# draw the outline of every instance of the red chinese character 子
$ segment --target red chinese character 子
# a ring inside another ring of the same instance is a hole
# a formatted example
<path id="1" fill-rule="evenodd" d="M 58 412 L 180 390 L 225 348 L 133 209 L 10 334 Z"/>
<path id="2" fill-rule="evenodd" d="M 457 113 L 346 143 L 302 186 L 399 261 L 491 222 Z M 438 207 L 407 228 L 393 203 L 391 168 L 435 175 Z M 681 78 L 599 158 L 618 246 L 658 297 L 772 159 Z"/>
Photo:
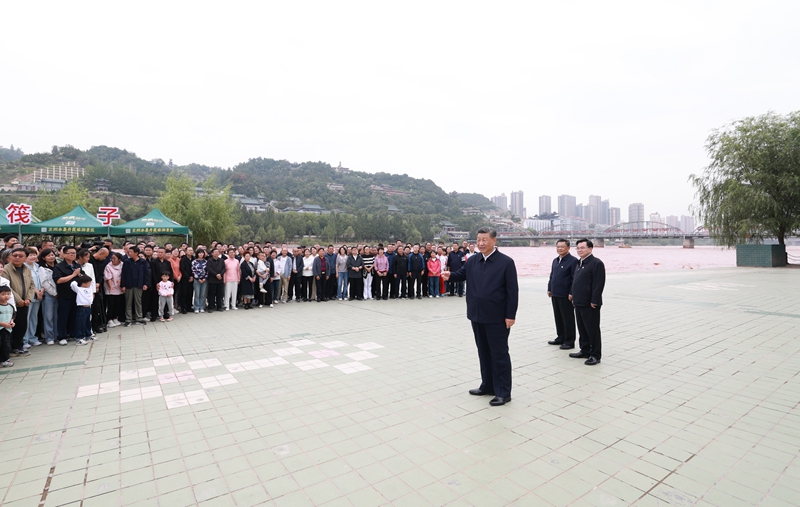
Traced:
<path id="1" fill-rule="evenodd" d="M 16 203 L 12 203 L 6 208 L 7 214 L 7 219 L 10 225 L 19 224 L 27 225 L 31 223 L 31 211 L 32 207 L 30 205 L 22 203 L 18 204 Z"/>
<path id="2" fill-rule="evenodd" d="M 121 218 L 118 207 L 100 207 L 97 217 L 102 223 L 102 225 L 107 226 L 111 226 L 112 220 Z"/>

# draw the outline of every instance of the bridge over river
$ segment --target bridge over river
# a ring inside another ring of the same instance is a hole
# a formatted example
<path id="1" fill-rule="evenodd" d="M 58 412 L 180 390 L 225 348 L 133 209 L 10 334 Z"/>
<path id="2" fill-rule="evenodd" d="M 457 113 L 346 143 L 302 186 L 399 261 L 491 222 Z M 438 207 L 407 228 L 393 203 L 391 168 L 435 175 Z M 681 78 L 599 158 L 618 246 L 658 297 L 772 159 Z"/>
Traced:
<path id="1" fill-rule="evenodd" d="M 642 222 L 628 222 L 615 225 L 601 231 L 597 229 L 576 229 L 564 228 L 559 225 L 549 227 L 535 233 L 527 230 L 523 231 L 498 231 L 498 242 L 507 242 L 525 240 L 529 240 L 531 246 L 540 246 L 544 240 L 553 243 L 561 237 L 572 241 L 582 238 L 590 238 L 596 247 L 604 247 L 606 240 L 619 240 L 645 238 L 656 239 L 682 238 L 684 248 L 694 248 L 694 239 L 710 237 L 705 229 L 699 228 L 689 233 L 685 232 L 678 228 L 659 222 L 644 221 Z"/>

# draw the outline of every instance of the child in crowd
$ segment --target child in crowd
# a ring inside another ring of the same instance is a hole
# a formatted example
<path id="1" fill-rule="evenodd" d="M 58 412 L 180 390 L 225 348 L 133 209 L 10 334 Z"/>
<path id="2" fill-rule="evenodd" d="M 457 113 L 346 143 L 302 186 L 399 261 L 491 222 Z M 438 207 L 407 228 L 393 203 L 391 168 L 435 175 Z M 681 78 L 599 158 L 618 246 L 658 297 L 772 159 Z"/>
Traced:
<path id="1" fill-rule="evenodd" d="M 158 310 L 158 314 L 160 322 L 164 322 L 165 320 L 163 310 L 166 303 L 168 311 L 166 321 L 171 321 L 173 320 L 172 316 L 174 312 L 173 305 L 174 284 L 169 279 L 169 274 L 165 272 L 161 276 L 161 281 L 157 285 L 157 289 L 159 297 Z"/>
<path id="2" fill-rule="evenodd" d="M 9 286 L 2 285 L 0 288 L 0 367 L 12 367 L 13 363 L 10 359 L 10 350 L 11 330 L 15 326 L 14 321 L 15 311 L 13 306 L 8 303 L 12 296 L 11 290 Z"/>
<path id="3" fill-rule="evenodd" d="M 94 297 L 94 283 L 91 277 L 87 275 L 81 275 L 70 282 L 70 287 L 76 294 L 75 327 L 76 345 L 86 345 L 88 341 L 93 340 L 91 322 L 91 309 Z"/>
<path id="4" fill-rule="evenodd" d="M 428 298 L 440 297 L 440 292 L 439 279 L 441 271 L 441 262 L 436 255 L 431 255 L 431 256 L 427 263 L 428 281 Z"/>

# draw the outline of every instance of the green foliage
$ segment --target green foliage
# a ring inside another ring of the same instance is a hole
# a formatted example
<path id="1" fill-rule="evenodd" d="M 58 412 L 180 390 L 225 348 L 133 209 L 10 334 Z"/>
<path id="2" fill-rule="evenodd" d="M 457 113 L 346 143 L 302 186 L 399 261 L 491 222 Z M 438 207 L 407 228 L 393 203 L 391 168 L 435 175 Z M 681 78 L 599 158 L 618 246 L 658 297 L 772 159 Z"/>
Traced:
<path id="1" fill-rule="evenodd" d="M 0 162 L 10 162 L 15 161 L 20 159 L 24 154 L 21 149 L 15 148 L 12 143 L 11 148 L 7 148 L 0 146 Z"/>
<path id="2" fill-rule="evenodd" d="M 477 207 L 483 210 L 488 210 L 494 208 L 494 205 L 491 200 L 481 194 L 473 193 L 454 193 L 456 198 L 465 206 L 472 206 Z"/>
<path id="3" fill-rule="evenodd" d="M 185 175 L 170 175 L 166 182 L 166 189 L 156 205 L 166 215 L 178 222 L 189 227 L 193 232 L 196 243 L 209 244 L 212 240 L 227 241 L 237 239 L 239 234 L 238 226 L 236 222 L 236 206 L 230 196 L 230 188 L 226 187 L 220 190 L 216 185 L 213 178 L 209 179 L 203 186 L 204 196 L 196 195 L 194 182 Z"/>
<path id="4" fill-rule="evenodd" d="M 84 207 L 90 214 L 96 214 L 103 201 L 99 199 L 90 197 L 88 190 L 80 185 L 77 181 L 73 180 L 68 182 L 62 190 L 52 194 L 48 192 L 40 191 L 32 204 L 33 208 L 33 214 L 42 221 L 51 219 L 65 214 L 79 205 Z"/>
<path id="5" fill-rule="evenodd" d="M 717 244 L 732 247 L 739 243 L 760 242 L 775 236 L 780 244 L 784 244 L 785 237 L 800 231 L 800 111 L 783 116 L 773 113 L 741 119 L 714 131 L 707 140 L 706 149 L 712 161 L 700 176 L 692 174 L 689 179 L 695 186 L 698 204 L 694 209 L 695 215 L 708 230 Z"/>

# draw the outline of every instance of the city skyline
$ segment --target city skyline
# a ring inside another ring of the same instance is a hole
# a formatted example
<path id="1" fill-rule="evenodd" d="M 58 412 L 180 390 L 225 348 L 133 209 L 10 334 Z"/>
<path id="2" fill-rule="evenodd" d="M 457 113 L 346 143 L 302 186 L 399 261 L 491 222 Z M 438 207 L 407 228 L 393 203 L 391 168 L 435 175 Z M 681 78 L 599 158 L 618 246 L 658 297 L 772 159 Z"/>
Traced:
<path id="1" fill-rule="evenodd" d="M 585 201 L 579 201 L 576 195 L 562 194 L 556 196 L 557 207 L 552 207 L 553 195 L 543 194 L 537 196 L 538 206 L 535 212 L 524 217 L 514 211 L 514 202 L 515 196 L 519 196 L 519 206 L 522 210 L 526 209 L 524 202 L 524 191 L 511 191 L 511 200 L 504 192 L 489 199 L 498 207 L 524 219 L 528 219 L 545 213 L 558 212 L 561 217 L 568 218 L 580 218 L 591 222 L 612 225 L 623 222 L 642 221 L 648 221 L 650 214 L 657 214 L 662 217 L 661 222 L 666 223 L 664 217 L 671 216 L 680 217 L 678 223 L 685 217 L 690 218 L 694 224 L 694 218 L 688 211 L 679 214 L 671 213 L 662 213 L 658 210 L 647 212 L 645 203 L 637 202 L 612 206 L 612 200 L 595 194 L 590 194 Z M 628 210 L 627 216 L 622 215 L 623 208 Z"/>

